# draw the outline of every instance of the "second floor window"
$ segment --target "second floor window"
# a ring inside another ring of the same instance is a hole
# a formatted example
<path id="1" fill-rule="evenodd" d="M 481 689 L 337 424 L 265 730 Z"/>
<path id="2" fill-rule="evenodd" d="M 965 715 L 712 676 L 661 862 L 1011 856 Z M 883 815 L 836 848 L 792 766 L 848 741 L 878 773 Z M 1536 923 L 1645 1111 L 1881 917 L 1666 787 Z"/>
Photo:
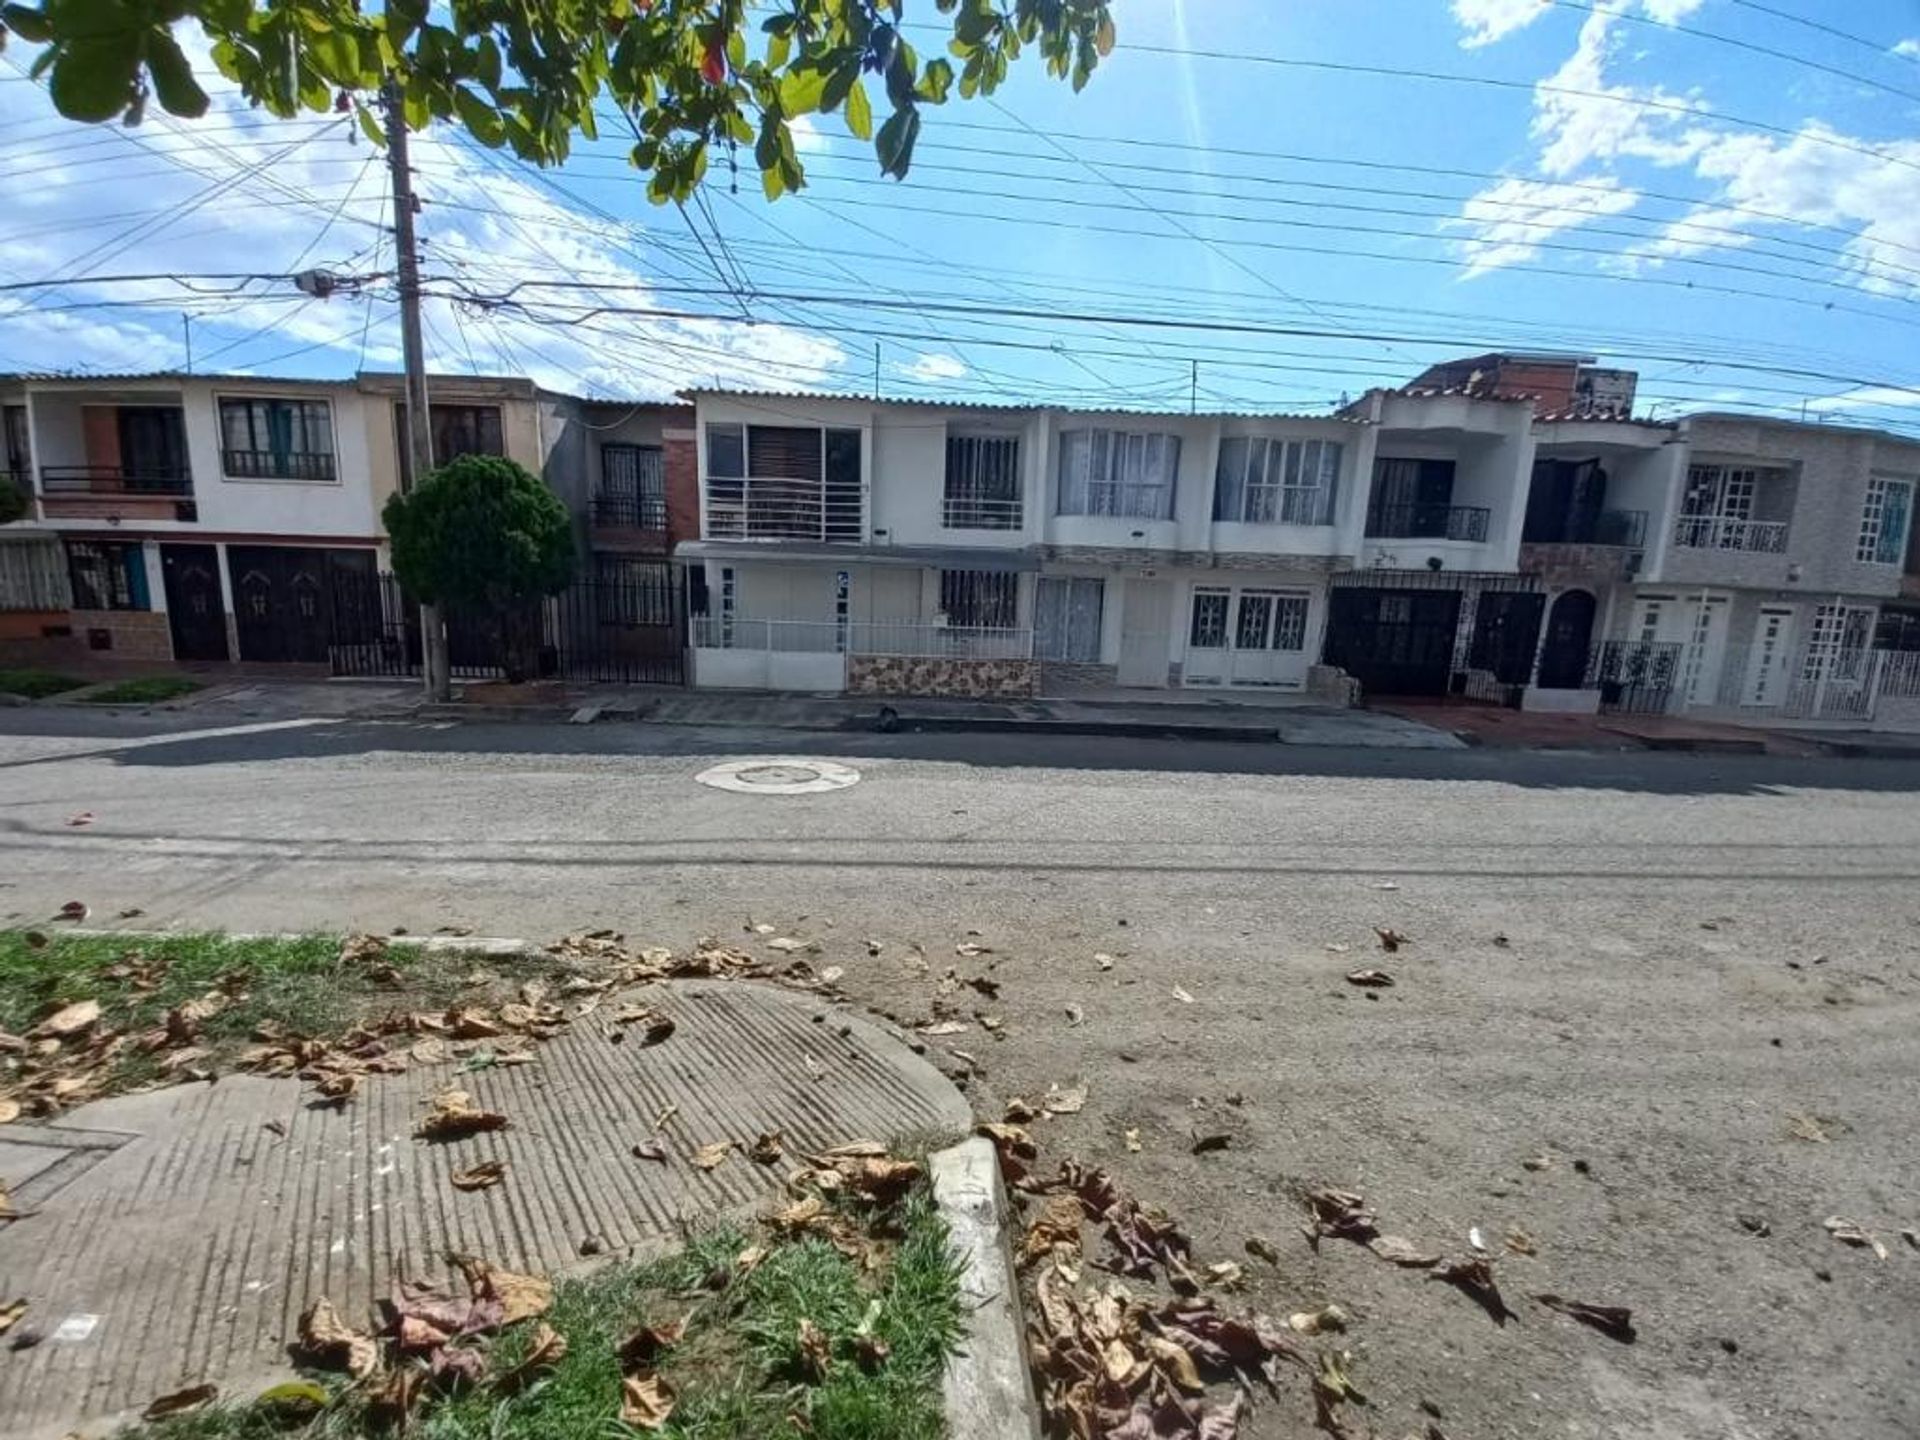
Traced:
<path id="1" fill-rule="evenodd" d="M 1914 481 L 1874 475 L 1869 482 L 1856 552 L 1857 561 L 1890 566 L 1900 565 L 1905 558 L 1913 507 Z"/>
<path id="2" fill-rule="evenodd" d="M 1235 438 L 1222 441 L 1216 475 L 1214 521 L 1321 526 L 1332 525 L 1342 446 L 1336 442 L 1286 440 L 1262 438 Z"/>
<path id="3" fill-rule="evenodd" d="M 466 455 L 505 456 L 501 411 L 498 406 L 431 403 L 429 409 L 433 460 L 436 467 Z M 412 476 L 405 404 L 397 403 L 394 408 L 403 488 L 411 488 Z"/>
<path id="4" fill-rule="evenodd" d="M 659 530 L 667 529 L 664 453 L 660 448 L 626 444 L 608 444 L 601 446 L 602 481 L 594 500 L 594 520 L 603 525 Z"/>
<path id="5" fill-rule="evenodd" d="M 223 399 L 219 402 L 223 472 L 230 477 L 331 481 L 336 475 L 329 407 L 325 402 L 276 399 Z"/>
<path id="6" fill-rule="evenodd" d="M 1181 439 L 1175 435 L 1088 429 L 1062 432 L 1060 442 L 1057 514 L 1168 520 L 1172 518 Z"/>
<path id="7" fill-rule="evenodd" d="M 947 437 L 942 522 L 947 529 L 1020 529 L 1023 518 L 1018 437 L 1007 436 L 955 435 Z"/>
<path id="8" fill-rule="evenodd" d="M 864 538 L 860 430 L 808 426 L 771 426 L 712 423 L 707 425 L 704 482 L 707 536 L 718 539 L 806 539 L 855 543 Z"/>

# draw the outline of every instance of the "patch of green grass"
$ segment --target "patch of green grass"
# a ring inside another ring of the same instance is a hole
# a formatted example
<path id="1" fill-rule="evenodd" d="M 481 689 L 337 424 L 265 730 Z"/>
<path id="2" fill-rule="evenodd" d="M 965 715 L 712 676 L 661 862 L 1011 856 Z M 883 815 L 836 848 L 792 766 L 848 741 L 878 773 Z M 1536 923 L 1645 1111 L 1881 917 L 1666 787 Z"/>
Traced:
<path id="1" fill-rule="evenodd" d="M 0 669 L 0 692 L 30 699 L 39 699 L 77 689 L 88 682 L 81 679 L 46 670 L 26 668 L 22 669 Z"/>
<path id="2" fill-rule="evenodd" d="M 615 1267 L 559 1285 L 546 1320 L 568 1340 L 567 1354 L 545 1379 L 517 1395 L 503 1395 L 488 1385 L 425 1401 L 407 1433 L 419 1440 L 548 1440 L 633 1434 L 619 1420 L 622 1380 L 617 1347 L 635 1328 L 687 1318 L 686 1335 L 661 1358 L 659 1369 L 678 1394 L 676 1409 L 659 1435 L 665 1440 L 936 1440 L 945 1433 L 940 1376 L 962 1328 L 958 1262 L 951 1255 L 947 1228 L 923 1189 L 889 1213 L 850 1212 L 887 1239 L 876 1249 L 878 1267 L 863 1268 L 820 1239 L 774 1241 L 761 1265 L 718 1292 L 705 1287 L 711 1273 L 730 1270 L 749 1238 L 728 1227 L 697 1237 L 684 1251 L 651 1264 Z M 281 1440 L 292 1432 L 250 1408 L 236 1406 L 136 1429 L 125 1440 Z M 295 1427 L 302 1440 L 350 1440 L 367 1432 L 355 1394 L 343 1390 L 328 1411 Z M 824 1378 L 802 1379 L 796 1340 L 801 1319 L 811 1320 L 830 1340 L 833 1356 Z M 502 1374 L 525 1356 L 534 1326 L 523 1323 L 494 1342 L 489 1373 Z M 854 1345 L 863 1324 L 892 1347 L 883 1363 L 863 1368 Z"/>
<path id="3" fill-rule="evenodd" d="M 90 999 L 102 1005 L 101 1025 L 135 1032 L 162 1024 L 169 1009 L 218 989 L 237 972 L 247 977 L 230 988 L 244 997 L 205 1020 L 202 1040 L 215 1067 L 248 1045 L 251 1031 L 270 1018 L 293 1032 L 322 1037 L 338 1034 L 359 1020 L 398 1009 L 428 1009 L 482 997 L 462 983 L 475 967 L 472 957 L 449 951 L 430 953 L 413 946 L 392 945 L 379 962 L 341 962 L 339 936 L 239 939 L 207 934 L 154 937 L 73 936 L 51 926 L 42 931 L 0 931 L 0 1030 L 21 1035 L 57 1006 Z M 164 1053 L 148 1055 L 129 1045 L 112 1058 L 106 1092 L 136 1086 L 157 1076 Z M 507 983 L 548 969 L 542 961 L 488 957 L 484 966 Z M 389 965 L 398 975 L 376 980 L 373 970 Z M 28 936 L 45 940 L 37 949 Z"/>
<path id="4" fill-rule="evenodd" d="M 183 676 L 163 675 L 126 680 L 81 697 L 87 703 L 110 704 L 156 704 L 180 698 L 204 688 L 201 682 Z"/>

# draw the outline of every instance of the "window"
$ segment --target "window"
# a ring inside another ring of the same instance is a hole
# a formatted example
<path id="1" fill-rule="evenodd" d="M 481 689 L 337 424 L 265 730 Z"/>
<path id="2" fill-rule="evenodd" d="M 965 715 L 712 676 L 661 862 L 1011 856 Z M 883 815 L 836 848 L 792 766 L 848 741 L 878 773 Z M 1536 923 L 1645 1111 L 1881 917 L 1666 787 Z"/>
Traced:
<path id="1" fill-rule="evenodd" d="M 76 610 L 145 611 L 151 609 L 143 545 L 132 542 L 87 542 L 72 540 L 66 541 L 73 606 Z"/>
<path id="2" fill-rule="evenodd" d="M 4 429 L 0 439 L 4 446 L 4 452 L 0 454 L 0 477 L 13 476 L 23 491 L 30 489 L 27 483 L 31 462 L 27 407 L 23 405 L 6 405 L 4 409 Z"/>
<path id="3" fill-rule="evenodd" d="M 593 517 L 596 524 L 652 530 L 667 529 L 663 450 L 631 444 L 606 444 L 601 447 L 601 486 L 594 499 Z"/>
<path id="4" fill-rule="evenodd" d="M 1322 526 L 1333 524 L 1337 481 L 1342 449 L 1338 442 L 1294 441 L 1260 438 L 1233 438 L 1222 442 L 1216 474 L 1214 521 L 1225 522 Z"/>
<path id="5" fill-rule="evenodd" d="M 609 555 L 596 556 L 594 583 L 597 618 L 604 624 L 643 626 L 663 626 L 673 624 L 675 583 L 672 569 L 660 563 Z"/>
<path id="6" fill-rule="evenodd" d="M 941 574 L 940 607 L 948 627 L 958 629 L 1012 629 L 1018 624 L 1018 575 L 1014 573 L 976 570 L 943 570 Z"/>
<path id="7" fill-rule="evenodd" d="M 1060 440 L 1057 514 L 1066 515 L 1106 516 L 1164 520 L 1172 518 L 1180 444 L 1179 436 L 1099 430 L 1063 431 Z"/>
<path id="8" fill-rule="evenodd" d="M 1104 583 L 1098 578 L 1048 576 L 1039 579 L 1036 599 L 1035 636 L 1036 656 L 1042 660 L 1092 663 L 1100 660 Z"/>
<path id="9" fill-rule="evenodd" d="M 1196 589 L 1193 593 L 1189 645 L 1201 649 L 1221 649 L 1227 645 L 1227 622 L 1230 594 L 1227 590 Z"/>
<path id="10" fill-rule="evenodd" d="M 1904 558 L 1912 515 L 1914 486 L 1912 481 L 1874 475 L 1869 481 L 1856 554 L 1857 561 L 1883 565 L 1900 565 Z"/>
<path id="11" fill-rule="evenodd" d="M 1812 683 L 1823 679 L 1858 679 L 1874 624 L 1874 610 L 1836 603 L 1816 607 L 1809 642 L 1803 660 L 1801 680 Z"/>
<path id="12" fill-rule="evenodd" d="M 861 469 L 861 432 L 856 429 L 718 424 L 706 426 L 705 529 L 709 539 L 802 539 L 857 542 L 865 535 Z"/>
<path id="13" fill-rule="evenodd" d="M 223 399 L 219 401 L 223 471 L 230 477 L 332 482 L 336 474 L 329 406 L 323 401 L 303 401 L 280 399 Z"/>
<path id="14" fill-rule="evenodd" d="M 947 439 L 943 505 L 943 527 L 951 529 L 1019 529 L 1023 522 L 1018 437 L 999 436 L 949 435 Z"/>
<path id="15" fill-rule="evenodd" d="M 436 466 L 466 455 L 501 456 L 505 454 L 501 413 L 498 406 L 432 403 L 429 408 L 433 460 Z M 395 417 L 403 489 L 410 488 L 412 480 L 406 406 L 396 402 Z"/>

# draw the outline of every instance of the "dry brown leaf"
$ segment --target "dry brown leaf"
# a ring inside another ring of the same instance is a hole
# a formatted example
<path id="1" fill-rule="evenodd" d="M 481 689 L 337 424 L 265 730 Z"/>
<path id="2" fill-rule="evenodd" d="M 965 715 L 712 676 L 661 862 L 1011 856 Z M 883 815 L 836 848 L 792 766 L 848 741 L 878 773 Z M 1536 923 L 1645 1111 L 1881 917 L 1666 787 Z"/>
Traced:
<path id="1" fill-rule="evenodd" d="M 918 1033 L 930 1037 L 938 1037 L 965 1033 L 971 1028 L 968 1023 L 956 1020 L 945 1020 L 920 1028 Z"/>
<path id="2" fill-rule="evenodd" d="M 1291 1313 L 1288 1318 L 1289 1327 L 1299 1333 L 1309 1335 L 1344 1331 L 1352 1318 L 1345 1310 L 1336 1304 L 1328 1304 L 1317 1310 Z"/>
<path id="3" fill-rule="evenodd" d="M 371 1373 L 379 1364 L 379 1348 L 372 1337 L 345 1324 L 329 1301 L 323 1297 L 319 1299 L 300 1317 L 298 1334 L 300 1347 L 312 1363 L 323 1368 L 342 1369 L 357 1380 Z"/>
<path id="4" fill-rule="evenodd" d="M 1341 1238 L 1363 1243 L 1371 1241 L 1377 1234 L 1373 1213 L 1366 1208 L 1364 1199 L 1360 1194 L 1328 1187 L 1307 1191 L 1305 1198 L 1309 1211 L 1309 1219 L 1305 1228 L 1311 1241 L 1327 1237 Z"/>
<path id="5" fill-rule="evenodd" d="M 1076 1254 L 1080 1251 L 1081 1204 L 1073 1194 L 1057 1194 L 1050 1197 L 1040 1213 L 1028 1227 L 1022 1246 L 1021 1264 L 1029 1264 L 1053 1252 L 1055 1246 L 1065 1246 Z"/>
<path id="6" fill-rule="evenodd" d="M 89 999 L 65 1005 L 46 1017 L 32 1030 L 28 1032 L 30 1038 L 46 1038 L 63 1039 L 72 1037 L 93 1026 L 100 1019 L 101 1007 L 97 1001 Z"/>
<path id="7" fill-rule="evenodd" d="M 645 1430 L 659 1430 L 666 1424 L 674 1409 L 677 1396 L 672 1386 L 655 1372 L 650 1370 L 626 1376 L 622 1383 L 622 1403 L 620 1417 L 624 1423 Z"/>
<path id="8" fill-rule="evenodd" d="M 1811 1115 L 1796 1112 L 1789 1114 L 1787 1124 L 1789 1134 L 1798 1139 L 1811 1143 L 1829 1143 L 1831 1136 L 1819 1119 Z"/>
<path id="9" fill-rule="evenodd" d="M 22 1112 L 20 1103 L 10 1097 L 0 1098 L 0 1124 L 7 1124 L 17 1120 Z"/>
<path id="10" fill-rule="evenodd" d="M 1222 1261 L 1206 1265 L 1206 1274 L 1210 1282 L 1221 1289 L 1231 1291 L 1243 1288 L 1245 1281 L 1244 1268 L 1234 1261 Z"/>
<path id="11" fill-rule="evenodd" d="M 5 1334 L 26 1314 L 30 1303 L 22 1298 L 0 1305 L 0 1336 Z"/>
<path id="12" fill-rule="evenodd" d="M 1429 1268 L 1439 1263 L 1441 1257 L 1436 1253 L 1427 1250 L 1406 1237 L 1395 1235 L 1380 1235 L 1370 1241 L 1369 1246 L 1376 1255 L 1392 1264 L 1410 1268 Z"/>
<path id="13" fill-rule="evenodd" d="M 1203 1391 L 1205 1387 L 1192 1357 L 1184 1347 L 1160 1336 L 1145 1333 L 1140 1342 L 1154 1363 L 1174 1386 L 1192 1393 Z"/>
<path id="14" fill-rule="evenodd" d="M 542 1314 L 552 1305 L 553 1284 L 548 1278 L 503 1270 L 470 1256 L 453 1256 L 454 1261 L 462 1268 L 475 1299 L 496 1301 L 501 1309 L 500 1325 L 509 1325 Z"/>
<path id="15" fill-rule="evenodd" d="M 623 1370 L 630 1371 L 642 1370 L 653 1365 L 664 1352 L 680 1342 L 683 1337 L 688 1323 L 686 1318 L 653 1326 L 645 1326 L 631 1333 L 621 1342 L 618 1353 Z"/>
<path id="16" fill-rule="evenodd" d="M 1347 973 L 1345 978 L 1349 984 L 1364 988 L 1390 988 L 1396 983 L 1392 976 L 1386 972 L 1375 968 L 1361 968 Z"/>
<path id="17" fill-rule="evenodd" d="M 1485 1309 L 1496 1324 L 1503 1324 L 1512 1314 L 1498 1288 L 1494 1275 L 1492 1259 L 1482 1254 L 1470 1254 L 1443 1261 L 1428 1273 L 1427 1279 L 1450 1283 Z"/>
<path id="18" fill-rule="evenodd" d="M 504 1178 L 506 1167 L 505 1162 L 497 1159 L 489 1159 L 450 1174 L 450 1183 L 458 1190 L 469 1192 L 487 1189 L 501 1182 Z"/>
<path id="19" fill-rule="evenodd" d="M 1564 1299 L 1556 1295 L 1543 1293 L 1534 1296 L 1538 1303 L 1582 1322 L 1623 1343 L 1633 1343 L 1637 1337 L 1632 1321 L 1632 1311 L 1625 1307 L 1592 1304 Z"/>
<path id="20" fill-rule="evenodd" d="M 453 1140 L 477 1133 L 508 1128 L 508 1118 L 502 1113 L 477 1109 L 465 1091 L 449 1087 L 434 1098 L 432 1112 L 416 1125 L 415 1137 L 438 1141 Z"/>
<path id="21" fill-rule="evenodd" d="M 1888 1250 L 1880 1240 L 1857 1222 L 1840 1216 L 1831 1216 L 1824 1221 L 1824 1226 L 1833 1238 L 1845 1244 L 1858 1248 L 1871 1248 L 1881 1260 L 1888 1259 Z"/>
<path id="22" fill-rule="evenodd" d="M 778 1161 L 783 1153 L 783 1138 L 780 1131 L 760 1134 L 749 1149 L 748 1154 L 753 1161 L 760 1164 L 772 1164 Z"/>
<path id="23" fill-rule="evenodd" d="M 655 1139 L 635 1144 L 630 1150 L 634 1157 L 665 1164 L 669 1158 L 666 1148 Z"/>
<path id="24" fill-rule="evenodd" d="M 743 1277 L 758 1267 L 765 1259 L 768 1253 L 766 1247 L 754 1245 L 744 1248 L 735 1258 L 733 1263 L 735 1272 Z"/>
<path id="25" fill-rule="evenodd" d="M 444 1041 L 430 1038 L 417 1042 L 409 1048 L 409 1054 L 413 1061 L 420 1064 L 434 1064 L 443 1063 L 450 1057 Z"/>
<path id="26" fill-rule="evenodd" d="M 981 1122 L 975 1126 L 975 1133 L 991 1139 L 999 1152 L 1020 1158 L 1033 1159 L 1037 1153 L 1037 1149 L 1030 1133 L 1020 1125 L 989 1122 Z"/>
<path id="27" fill-rule="evenodd" d="M 1028 1101 L 1016 1096 L 1009 1099 L 1003 1108 L 1003 1117 L 1006 1122 L 1018 1125 L 1029 1123 L 1037 1119 L 1042 1112 Z"/>
<path id="28" fill-rule="evenodd" d="M 356 1072 L 323 1072 L 314 1082 L 314 1093 L 322 1100 L 341 1106 L 358 1092 L 361 1077 Z"/>
<path id="29" fill-rule="evenodd" d="M 723 1162 L 735 1147 L 736 1142 L 729 1140 L 721 1140 L 701 1146 L 690 1157 L 691 1163 L 702 1171 L 711 1171 Z"/>
<path id="30" fill-rule="evenodd" d="M 1404 945 L 1412 943 L 1409 937 L 1390 927 L 1376 927 L 1374 929 L 1383 950 L 1389 953 L 1395 952 Z"/>
<path id="31" fill-rule="evenodd" d="M 398 1367 L 386 1373 L 368 1394 L 370 1417 L 378 1426 L 396 1429 L 404 1424 L 428 1378 L 420 1368 L 409 1365 Z"/>
<path id="32" fill-rule="evenodd" d="M 1246 1238 L 1243 1244 L 1249 1254 L 1276 1267 L 1280 1266 L 1280 1256 L 1276 1247 L 1263 1236 L 1254 1235 Z"/>
<path id="33" fill-rule="evenodd" d="M 781 1229 L 796 1230 L 804 1228 L 818 1221 L 826 1210 L 825 1201 L 818 1195 L 809 1195 L 775 1212 L 770 1218 L 772 1224 Z"/>
<path id="34" fill-rule="evenodd" d="M 1505 1237 L 1505 1243 L 1509 1250 L 1516 1254 L 1531 1256 L 1537 1254 L 1537 1244 L 1527 1232 L 1516 1227 L 1509 1229 Z"/>
<path id="35" fill-rule="evenodd" d="M 1046 1112 L 1057 1115 L 1066 1115 L 1078 1113 L 1084 1108 L 1089 1092 L 1085 1086 L 1075 1086 L 1064 1091 L 1052 1086 L 1040 1104 Z"/>
<path id="36" fill-rule="evenodd" d="M 542 1319 L 530 1335 L 528 1348 L 522 1360 L 499 1378 L 498 1387 L 504 1392 L 515 1393 L 528 1387 L 543 1374 L 553 1369 L 567 1354 L 568 1340 Z"/>
<path id="37" fill-rule="evenodd" d="M 158 1397 L 149 1403 L 142 1412 L 142 1418 L 148 1421 L 157 1421 L 203 1408 L 218 1397 L 218 1387 L 208 1382 Z"/>
<path id="38" fill-rule="evenodd" d="M 824 1379 L 831 1367 L 831 1343 L 828 1336 L 808 1318 L 803 1317 L 797 1326 L 796 1343 L 802 1368 L 815 1382 Z"/>
<path id="39" fill-rule="evenodd" d="M 394 1341 L 398 1348 L 406 1353 L 424 1355 L 430 1354 L 446 1344 L 457 1325 L 441 1326 L 418 1314 L 402 1313 L 399 1318 L 394 1334 Z"/>

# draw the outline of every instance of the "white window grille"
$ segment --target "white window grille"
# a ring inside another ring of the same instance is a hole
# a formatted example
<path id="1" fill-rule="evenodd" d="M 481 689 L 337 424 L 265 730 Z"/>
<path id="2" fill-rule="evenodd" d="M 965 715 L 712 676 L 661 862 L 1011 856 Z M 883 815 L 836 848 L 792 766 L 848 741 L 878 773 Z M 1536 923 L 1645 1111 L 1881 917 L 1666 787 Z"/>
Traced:
<path id="1" fill-rule="evenodd" d="M 1197 649 L 1220 649 L 1226 647 L 1230 592 L 1224 589 L 1196 588 L 1193 593 L 1193 599 L 1189 640 L 1190 646 Z"/>
<path id="2" fill-rule="evenodd" d="M 796 539 L 852 543 L 865 538 L 860 430 L 800 426 L 768 426 L 714 423 L 706 426 L 705 534 L 716 539 Z"/>
<path id="3" fill-rule="evenodd" d="M 1023 513 L 1018 436 L 948 435 L 943 500 L 943 527 L 950 529 L 1020 529 L 1023 523 Z"/>
<path id="4" fill-rule="evenodd" d="M 1856 553 L 1857 561 L 1883 565 L 1899 565 L 1903 562 L 1912 517 L 1914 486 L 1912 481 L 1883 476 L 1874 476 L 1869 481 Z"/>
<path id="5" fill-rule="evenodd" d="M 1223 440 L 1216 471 L 1214 521 L 1319 526 L 1333 524 L 1342 446 L 1336 442 L 1285 440 L 1253 437 Z"/>
<path id="6" fill-rule="evenodd" d="M 1842 604 L 1825 604 L 1816 608 L 1808 645 L 1802 663 L 1801 678 L 1804 683 L 1815 683 L 1823 678 L 1844 680 L 1857 678 L 1865 657 L 1875 613 L 1870 609 Z"/>
<path id="7" fill-rule="evenodd" d="M 1101 430 L 1064 431 L 1060 438 L 1057 514 L 1166 520 L 1172 518 L 1180 444 L 1178 435 Z"/>
<path id="8" fill-rule="evenodd" d="M 1035 621 L 1037 657 L 1043 660 L 1092 663 L 1100 660 L 1104 586 L 1100 578 L 1048 576 L 1038 580 Z"/>

